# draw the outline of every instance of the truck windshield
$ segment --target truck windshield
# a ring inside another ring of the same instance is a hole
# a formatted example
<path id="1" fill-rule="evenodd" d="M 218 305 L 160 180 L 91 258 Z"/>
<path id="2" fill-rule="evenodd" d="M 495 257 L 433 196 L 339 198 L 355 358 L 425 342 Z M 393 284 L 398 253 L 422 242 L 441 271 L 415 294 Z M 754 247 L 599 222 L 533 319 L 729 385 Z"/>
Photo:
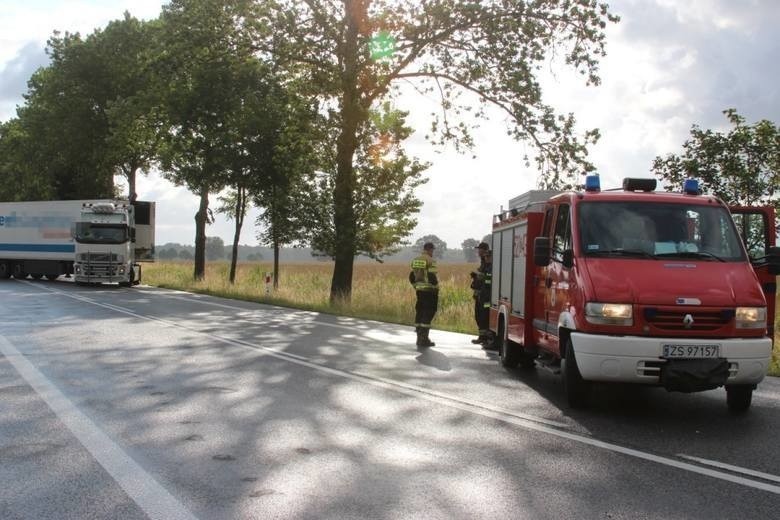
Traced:
<path id="1" fill-rule="evenodd" d="M 78 243 L 93 243 L 118 244 L 127 242 L 129 238 L 127 225 L 121 224 L 105 224 L 85 223 L 77 223 L 75 227 L 74 238 Z"/>
<path id="2" fill-rule="evenodd" d="M 586 256 L 613 256 L 625 258 L 629 254 L 638 258 L 688 258 L 706 261 L 743 261 L 745 257 L 730 214 L 724 207 L 684 204 L 619 201 L 590 201 L 579 204 L 578 209 L 581 253 Z"/>

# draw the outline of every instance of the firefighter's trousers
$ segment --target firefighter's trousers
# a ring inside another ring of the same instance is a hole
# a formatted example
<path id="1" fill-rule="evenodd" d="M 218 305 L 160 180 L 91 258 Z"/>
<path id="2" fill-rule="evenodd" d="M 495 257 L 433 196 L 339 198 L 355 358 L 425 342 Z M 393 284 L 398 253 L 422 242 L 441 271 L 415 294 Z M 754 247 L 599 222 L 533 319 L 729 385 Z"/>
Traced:
<path id="1" fill-rule="evenodd" d="M 424 329 L 429 329 L 432 321 L 436 313 L 438 305 L 438 291 L 434 290 L 418 290 L 416 293 L 417 299 L 415 309 L 415 326 Z"/>
<path id="2" fill-rule="evenodd" d="M 479 298 L 474 298 L 474 315 L 480 336 L 487 336 L 489 332 L 489 307 L 483 302 L 481 302 Z"/>

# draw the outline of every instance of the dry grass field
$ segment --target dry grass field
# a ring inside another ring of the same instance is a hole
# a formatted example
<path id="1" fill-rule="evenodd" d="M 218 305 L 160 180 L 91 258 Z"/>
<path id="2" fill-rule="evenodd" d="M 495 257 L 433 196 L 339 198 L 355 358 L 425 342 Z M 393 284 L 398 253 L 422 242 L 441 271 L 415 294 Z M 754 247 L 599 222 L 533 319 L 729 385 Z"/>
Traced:
<path id="1" fill-rule="evenodd" d="M 333 306 L 329 305 L 329 293 L 332 270 L 332 263 L 285 264 L 280 267 L 279 289 L 269 295 L 265 294 L 264 274 L 273 270 L 270 264 L 247 263 L 239 264 L 235 284 L 228 283 L 229 264 L 225 262 L 207 263 L 205 280 L 198 282 L 192 280 L 193 265 L 189 262 L 157 262 L 143 266 L 144 284 L 209 294 L 222 297 L 269 303 L 289 307 L 410 325 L 414 322 L 414 308 L 415 294 L 407 280 L 408 268 L 407 264 L 355 264 L 352 303 Z M 467 333 L 477 333 L 473 315 L 473 303 L 469 287 L 469 273 L 475 264 L 439 264 L 440 291 L 439 310 L 433 322 L 434 328 Z M 780 295 L 776 307 L 774 352 L 769 374 L 780 376 Z"/>
<path id="2" fill-rule="evenodd" d="M 405 264 L 355 264 L 352 300 L 350 304 L 329 305 L 329 295 L 333 263 L 313 263 L 285 264 L 280 267 L 279 288 L 266 296 L 265 273 L 272 270 L 271 264 L 245 263 L 238 265 L 235 285 L 228 282 L 229 264 L 225 262 L 207 263 L 205 280 L 198 282 L 192 280 L 193 265 L 189 262 L 159 262 L 143 265 L 143 279 L 145 284 L 284 306 L 410 325 L 414 323 L 415 293 L 408 281 L 409 266 Z M 440 293 L 439 310 L 433 321 L 435 328 L 467 333 L 476 333 L 469 275 L 475 264 L 439 264 Z"/>

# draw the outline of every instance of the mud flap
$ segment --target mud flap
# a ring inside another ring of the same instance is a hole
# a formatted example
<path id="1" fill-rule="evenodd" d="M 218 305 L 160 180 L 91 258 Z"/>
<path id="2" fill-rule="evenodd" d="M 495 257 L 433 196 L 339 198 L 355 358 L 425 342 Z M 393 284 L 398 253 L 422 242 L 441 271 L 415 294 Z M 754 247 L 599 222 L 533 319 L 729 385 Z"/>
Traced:
<path id="1" fill-rule="evenodd" d="M 661 369 L 660 383 L 669 391 L 675 391 L 688 393 L 713 389 L 724 385 L 729 375 L 729 362 L 725 359 L 682 359 L 678 360 L 669 360 Z"/>

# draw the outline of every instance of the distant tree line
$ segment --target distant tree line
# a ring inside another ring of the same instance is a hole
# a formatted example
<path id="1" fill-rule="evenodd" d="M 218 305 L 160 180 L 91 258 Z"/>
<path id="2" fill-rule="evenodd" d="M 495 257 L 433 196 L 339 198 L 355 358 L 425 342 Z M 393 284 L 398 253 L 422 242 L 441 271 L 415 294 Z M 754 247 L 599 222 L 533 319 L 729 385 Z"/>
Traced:
<path id="1" fill-rule="evenodd" d="M 460 250 L 448 248 L 446 243 L 435 235 L 427 235 L 420 238 L 412 245 L 400 247 L 395 253 L 386 256 L 383 260 L 391 263 L 408 262 L 419 254 L 425 242 L 433 242 L 436 246 L 434 257 L 441 262 L 459 263 L 464 262 L 478 262 L 476 247 L 480 242 L 475 239 L 467 239 L 462 242 Z M 194 246 L 175 243 L 166 243 L 156 248 L 156 257 L 160 260 L 175 260 L 192 261 L 194 257 Z M 238 245 L 237 250 L 237 261 L 266 262 L 273 258 L 274 249 L 266 246 Z M 309 247 L 297 247 L 293 248 L 282 248 L 280 255 L 284 257 L 286 261 L 299 263 L 308 262 L 317 262 L 327 258 L 323 257 L 321 253 Z M 206 260 L 213 261 L 231 259 L 233 254 L 233 247 L 225 244 L 220 237 L 206 237 Z M 355 260 L 359 261 L 374 261 L 370 257 L 364 256 Z"/>

